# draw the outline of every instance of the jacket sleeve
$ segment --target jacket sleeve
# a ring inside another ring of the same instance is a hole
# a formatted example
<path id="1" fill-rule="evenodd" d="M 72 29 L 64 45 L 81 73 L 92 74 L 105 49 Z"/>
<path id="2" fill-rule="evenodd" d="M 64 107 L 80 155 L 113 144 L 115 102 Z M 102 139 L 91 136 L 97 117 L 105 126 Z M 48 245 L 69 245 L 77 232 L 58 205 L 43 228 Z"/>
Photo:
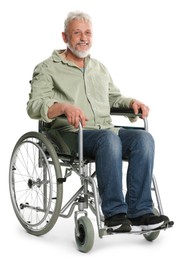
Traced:
<path id="1" fill-rule="evenodd" d="M 110 74 L 109 73 L 109 98 L 110 108 L 130 108 L 130 103 L 131 105 L 132 100 L 134 100 L 134 98 L 124 96 L 120 91 L 114 84 L 111 78 Z M 138 117 L 134 115 L 128 117 L 131 123 L 137 121 Z M 108 71 L 107 72 L 108 74 Z"/>
<path id="2" fill-rule="evenodd" d="M 54 104 L 55 102 L 59 102 L 53 97 L 53 85 L 52 78 L 50 75 L 47 64 L 43 62 L 35 67 L 33 74 L 33 76 L 31 82 L 31 91 L 29 95 L 29 100 L 27 103 L 27 112 L 30 117 L 34 119 L 40 119 L 46 122 L 50 122 L 54 120 L 53 119 L 49 119 L 47 115 L 48 111 L 48 108 Z"/>
<path id="3" fill-rule="evenodd" d="M 121 108 L 129 108 L 130 106 L 130 104 L 133 99 L 125 96 L 120 92 L 119 88 L 117 88 L 114 84 L 112 79 L 108 71 L 104 65 L 102 63 L 101 65 L 102 69 L 108 78 L 109 95 L 109 99 L 110 107 Z"/>
<path id="4" fill-rule="evenodd" d="M 119 89 L 113 84 L 112 79 L 109 83 L 109 97 L 110 107 L 113 108 L 111 107 L 122 108 L 120 107 L 125 108 L 129 108 L 130 106 L 130 104 L 133 99 L 134 98 L 127 97 L 122 94 L 121 93 Z"/>

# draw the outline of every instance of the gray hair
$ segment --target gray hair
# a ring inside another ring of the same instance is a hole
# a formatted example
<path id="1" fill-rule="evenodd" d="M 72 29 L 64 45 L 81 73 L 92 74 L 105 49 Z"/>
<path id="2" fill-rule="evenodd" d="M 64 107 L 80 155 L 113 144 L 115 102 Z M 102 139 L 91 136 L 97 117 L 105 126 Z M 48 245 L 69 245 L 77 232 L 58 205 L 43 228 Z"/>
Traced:
<path id="1" fill-rule="evenodd" d="M 68 13 L 68 15 L 64 23 L 64 32 L 66 33 L 68 29 L 68 26 L 71 21 L 75 19 L 80 20 L 82 20 L 88 22 L 92 24 L 92 21 L 90 16 L 86 13 L 79 11 L 76 11 Z"/>

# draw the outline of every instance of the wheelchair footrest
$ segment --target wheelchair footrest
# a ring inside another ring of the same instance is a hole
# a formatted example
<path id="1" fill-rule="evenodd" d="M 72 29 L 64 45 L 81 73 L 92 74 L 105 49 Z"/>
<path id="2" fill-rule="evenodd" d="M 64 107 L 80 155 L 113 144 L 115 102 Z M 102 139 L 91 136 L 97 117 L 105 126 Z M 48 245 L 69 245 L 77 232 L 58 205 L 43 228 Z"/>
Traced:
<path id="1" fill-rule="evenodd" d="M 174 222 L 173 221 L 169 221 L 169 222 L 156 229 L 148 230 L 143 230 L 136 233 L 142 234 L 146 234 L 148 233 L 157 232 L 163 230 L 165 230 L 173 226 L 174 224 Z M 131 231 L 135 233 L 137 232 L 135 231 Z"/>
<path id="2" fill-rule="evenodd" d="M 158 228 L 157 229 L 143 230 L 137 230 L 133 229 L 129 232 L 117 232 L 111 228 L 107 228 L 107 233 L 108 235 L 113 234 L 134 234 L 143 235 L 148 233 L 157 232 L 163 230 L 165 230 L 173 226 L 174 224 L 174 222 L 173 221 L 169 221 Z"/>

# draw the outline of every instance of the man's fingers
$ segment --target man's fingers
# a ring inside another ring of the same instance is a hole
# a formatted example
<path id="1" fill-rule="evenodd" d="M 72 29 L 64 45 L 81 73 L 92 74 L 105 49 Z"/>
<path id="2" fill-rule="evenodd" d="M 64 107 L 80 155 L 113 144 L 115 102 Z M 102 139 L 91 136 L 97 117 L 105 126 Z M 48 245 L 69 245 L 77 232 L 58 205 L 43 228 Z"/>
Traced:
<path id="1" fill-rule="evenodd" d="M 76 128 L 80 127 L 79 126 L 79 122 L 81 122 L 83 128 L 84 127 L 86 126 L 86 121 L 88 121 L 88 117 L 87 119 L 86 117 L 80 109 L 72 106 L 68 106 L 66 110 L 65 108 L 65 114 L 68 120 L 68 123 L 72 125 Z"/>
<path id="2" fill-rule="evenodd" d="M 87 119 L 84 115 L 81 115 L 79 118 L 80 121 L 82 125 L 82 127 L 85 127 L 86 125 L 86 121 L 88 121 L 88 117 Z"/>
<path id="3" fill-rule="evenodd" d="M 138 114 L 138 107 L 136 103 L 133 103 L 132 107 L 134 111 L 135 114 Z"/>
<path id="4" fill-rule="evenodd" d="M 142 118 L 144 118 L 148 116 L 149 112 L 149 107 L 148 107 L 144 105 L 142 107 L 141 105 L 142 114 Z"/>

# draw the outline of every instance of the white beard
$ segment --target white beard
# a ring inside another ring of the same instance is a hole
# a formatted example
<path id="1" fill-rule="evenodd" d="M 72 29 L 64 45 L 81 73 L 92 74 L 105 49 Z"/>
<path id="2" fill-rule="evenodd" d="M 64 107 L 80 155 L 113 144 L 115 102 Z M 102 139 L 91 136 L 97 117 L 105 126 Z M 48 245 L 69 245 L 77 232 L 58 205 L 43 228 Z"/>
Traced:
<path id="1" fill-rule="evenodd" d="M 69 42 L 67 45 L 67 46 L 74 55 L 80 58 L 84 58 L 88 56 L 89 54 L 89 50 L 87 51 L 79 51 L 70 46 Z"/>

